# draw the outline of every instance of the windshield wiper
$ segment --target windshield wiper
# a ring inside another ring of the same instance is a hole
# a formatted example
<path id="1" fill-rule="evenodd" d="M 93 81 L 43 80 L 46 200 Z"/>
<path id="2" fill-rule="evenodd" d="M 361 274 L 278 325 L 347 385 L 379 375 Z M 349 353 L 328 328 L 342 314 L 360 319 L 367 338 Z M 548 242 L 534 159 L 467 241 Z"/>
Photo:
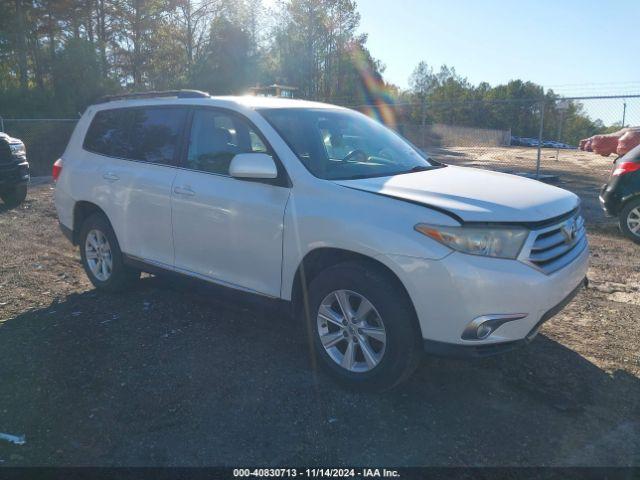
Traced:
<path id="1" fill-rule="evenodd" d="M 338 180 L 336 181 L 345 180 L 354 180 L 372 178 L 383 176 L 387 176 L 386 174 L 382 175 L 367 175 L 364 174 L 360 175 L 355 175 L 330 179 L 328 180 Z"/>
<path id="2" fill-rule="evenodd" d="M 435 168 L 437 167 L 431 166 L 415 166 L 409 170 L 402 172 L 398 173 L 400 174 L 413 173 L 425 171 L 430 170 Z"/>
<path id="3" fill-rule="evenodd" d="M 331 180 L 352 180 L 373 178 L 384 177 L 389 177 L 397 175 L 407 174 L 431 170 L 443 167 L 439 165 L 435 165 L 433 166 L 416 166 L 409 170 L 397 172 L 388 172 L 373 174 L 362 174 L 349 176 L 330 179 Z"/>

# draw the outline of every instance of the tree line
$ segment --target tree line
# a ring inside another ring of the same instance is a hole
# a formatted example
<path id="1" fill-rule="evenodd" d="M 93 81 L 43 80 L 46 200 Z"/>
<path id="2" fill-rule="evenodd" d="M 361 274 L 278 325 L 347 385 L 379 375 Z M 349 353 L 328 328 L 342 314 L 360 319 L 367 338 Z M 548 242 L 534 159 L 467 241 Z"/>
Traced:
<path id="1" fill-rule="evenodd" d="M 571 141 L 604 130 L 602 122 L 592 120 L 584 112 L 580 104 L 573 102 L 562 112 L 553 107 L 558 96 L 533 83 L 519 80 L 493 87 L 486 83 L 473 85 L 446 65 L 435 71 L 423 61 L 416 68 L 406 91 L 384 82 L 384 67 L 366 47 L 367 36 L 359 31 L 360 19 L 355 0 L 278 0 L 269 8 L 260 0 L 7 0 L 0 3 L 0 114 L 7 116 L 32 116 L 36 114 L 75 115 L 100 96 L 116 92 L 193 88 L 216 94 L 237 94 L 246 92 L 250 86 L 280 83 L 297 87 L 297 96 L 357 107 L 381 101 L 395 110 L 397 123 L 442 123 L 488 128 L 510 129 L 516 135 L 537 137 L 541 100 L 545 99 L 545 137 L 554 138 L 562 122 L 565 137 Z"/>
<path id="2" fill-rule="evenodd" d="M 561 140 L 566 143 L 575 144 L 581 139 L 599 133 L 620 128 L 618 124 L 608 128 L 598 119 L 593 120 L 586 113 L 582 104 L 575 101 L 565 101 L 551 90 L 544 91 L 543 87 L 532 82 L 519 80 L 512 80 L 505 84 L 493 87 L 485 82 L 474 85 L 457 73 L 455 69 L 444 65 L 436 71 L 425 62 L 420 62 L 413 72 L 410 79 L 411 90 L 399 94 L 399 107 L 404 105 L 403 118 L 408 118 L 411 123 L 426 124 L 435 123 L 505 130 L 510 129 L 515 136 L 538 138 L 542 115 L 543 119 L 543 138 Z"/>
<path id="3" fill-rule="evenodd" d="M 359 92 L 360 76 L 354 58 L 365 61 L 367 70 L 381 81 L 381 66 L 370 54 L 365 46 L 366 36 L 357 32 L 360 20 L 354 0 L 281 0 L 269 9 L 259 0 L 10 0 L 0 3 L 0 111 L 5 114 L 53 111 L 60 113 L 75 113 L 100 95 L 117 92 L 187 88 L 201 89 L 216 94 L 240 93 L 257 84 L 285 83 L 298 87 L 299 96 L 310 98 L 341 98 L 354 103 L 363 99 Z"/>

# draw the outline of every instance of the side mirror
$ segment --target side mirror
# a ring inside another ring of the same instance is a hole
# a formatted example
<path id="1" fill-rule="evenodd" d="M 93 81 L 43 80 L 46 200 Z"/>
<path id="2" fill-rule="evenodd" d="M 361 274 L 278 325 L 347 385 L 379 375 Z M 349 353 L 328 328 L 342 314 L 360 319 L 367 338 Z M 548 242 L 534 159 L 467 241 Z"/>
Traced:
<path id="1" fill-rule="evenodd" d="M 278 174 L 275 162 L 270 155 L 263 153 L 242 153 L 234 156 L 229 167 L 229 174 L 235 178 L 260 179 L 276 179 Z"/>

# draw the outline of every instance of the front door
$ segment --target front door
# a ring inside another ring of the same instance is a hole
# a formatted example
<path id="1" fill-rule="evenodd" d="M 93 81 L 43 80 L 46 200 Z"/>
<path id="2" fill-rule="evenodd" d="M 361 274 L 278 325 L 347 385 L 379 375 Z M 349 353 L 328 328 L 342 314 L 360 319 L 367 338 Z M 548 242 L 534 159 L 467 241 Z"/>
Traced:
<path id="1" fill-rule="evenodd" d="M 283 218 L 290 191 L 287 186 L 280 186 L 275 182 L 264 182 L 241 180 L 230 177 L 228 173 L 231 160 L 238 153 L 260 152 L 271 153 L 263 139 L 243 117 L 225 110 L 215 109 L 198 109 L 194 111 L 184 169 L 179 170 L 173 183 L 172 202 L 172 219 L 176 270 L 193 274 L 223 284 L 275 297 L 280 295 L 283 230 Z"/>

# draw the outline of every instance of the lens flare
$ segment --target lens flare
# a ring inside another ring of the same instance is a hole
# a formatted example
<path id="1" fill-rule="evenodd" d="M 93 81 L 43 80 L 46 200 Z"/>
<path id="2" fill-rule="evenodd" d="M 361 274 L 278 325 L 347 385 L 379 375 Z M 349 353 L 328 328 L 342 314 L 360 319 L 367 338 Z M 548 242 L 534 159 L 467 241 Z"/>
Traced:
<path id="1" fill-rule="evenodd" d="M 397 119 L 395 106 L 393 97 L 388 86 L 383 83 L 381 76 L 371 68 L 371 61 L 360 45 L 356 44 L 352 44 L 349 50 L 354 65 L 359 74 L 360 80 L 360 90 L 366 104 L 358 108 L 361 112 L 370 117 L 375 119 L 389 127 L 395 129 L 397 125 Z"/>

